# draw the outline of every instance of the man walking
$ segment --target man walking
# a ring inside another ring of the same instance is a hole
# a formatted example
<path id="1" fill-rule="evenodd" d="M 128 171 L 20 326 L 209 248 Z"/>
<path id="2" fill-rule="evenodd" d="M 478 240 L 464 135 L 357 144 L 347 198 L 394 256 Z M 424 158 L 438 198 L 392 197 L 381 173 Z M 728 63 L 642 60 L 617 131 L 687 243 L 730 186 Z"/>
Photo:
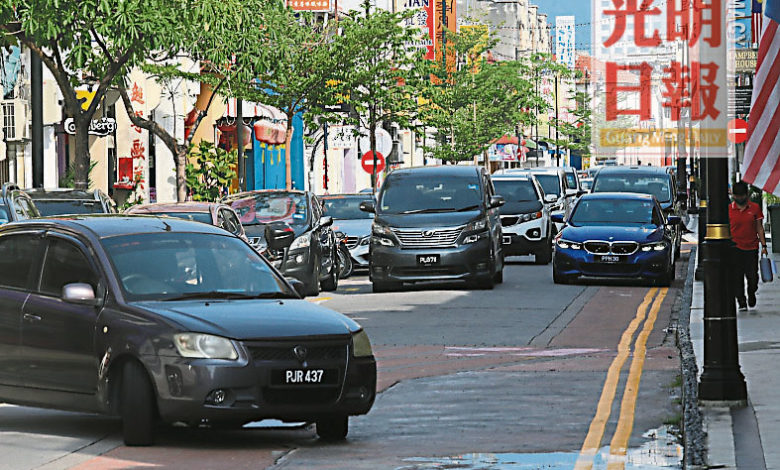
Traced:
<path id="1" fill-rule="evenodd" d="M 729 207 L 730 230 L 732 239 L 735 243 L 733 268 L 736 276 L 734 291 L 740 311 L 746 311 L 748 306 L 752 308 L 757 304 L 755 295 L 758 288 L 758 250 L 760 242 L 763 255 L 767 255 L 767 248 L 763 223 L 764 216 L 759 205 L 749 200 L 747 183 L 741 181 L 734 184 L 732 188 L 733 201 Z M 747 298 L 746 300 L 744 281 L 747 277 Z"/>

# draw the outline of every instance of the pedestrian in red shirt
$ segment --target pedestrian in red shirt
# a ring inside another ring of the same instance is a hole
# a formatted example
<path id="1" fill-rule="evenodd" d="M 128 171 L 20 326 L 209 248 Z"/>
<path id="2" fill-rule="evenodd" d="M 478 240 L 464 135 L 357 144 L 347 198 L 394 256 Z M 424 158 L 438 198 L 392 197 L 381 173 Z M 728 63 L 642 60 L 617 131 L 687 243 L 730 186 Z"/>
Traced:
<path id="1" fill-rule="evenodd" d="M 732 240 L 736 245 L 734 250 L 735 294 L 740 311 L 746 311 L 748 306 L 752 308 L 756 305 L 756 292 L 758 288 L 758 249 L 760 243 L 763 255 L 767 255 L 767 247 L 763 225 L 764 216 L 759 205 L 749 200 L 747 182 L 736 182 L 732 188 L 732 195 L 733 201 L 729 207 L 730 230 Z M 746 300 L 744 281 L 747 277 L 747 298 Z"/>

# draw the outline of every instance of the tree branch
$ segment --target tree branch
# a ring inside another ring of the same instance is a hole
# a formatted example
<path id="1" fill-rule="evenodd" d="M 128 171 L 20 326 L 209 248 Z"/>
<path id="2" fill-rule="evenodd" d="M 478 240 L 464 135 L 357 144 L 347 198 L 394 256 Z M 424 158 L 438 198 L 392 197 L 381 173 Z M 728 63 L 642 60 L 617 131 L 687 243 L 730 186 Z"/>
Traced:
<path id="1" fill-rule="evenodd" d="M 167 131 L 154 121 L 141 117 L 135 114 L 133 105 L 130 99 L 125 86 L 123 85 L 117 87 L 118 90 L 123 103 L 126 109 L 126 112 L 132 123 L 136 126 L 151 132 L 162 140 L 170 150 L 177 154 L 180 149 L 178 143 L 174 137 L 170 135 Z"/>

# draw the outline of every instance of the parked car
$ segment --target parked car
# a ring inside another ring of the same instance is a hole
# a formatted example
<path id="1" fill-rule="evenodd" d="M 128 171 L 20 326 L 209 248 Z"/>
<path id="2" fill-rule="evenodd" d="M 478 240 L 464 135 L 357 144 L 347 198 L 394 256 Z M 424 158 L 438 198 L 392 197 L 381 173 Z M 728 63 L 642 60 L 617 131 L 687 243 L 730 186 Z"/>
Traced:
<path id="1" fill-rule="evenodd" d="M 376 204 L 370 201 L 361 203 L 362 210 L 376 214 L 372 229 L 369 273 L 374 293 L 397 289 L 405 282 L 437 280 L 466 280 L 481 288 L 490 288 L 503 281 L 503 263 L 502 233 L 499 210 L 505 201 L 495 193 L 490 177 L 482 167 L 453 165 L 410 168 L 395 170 L 386 177 Z"/>
<path id="2" fill-rule="evenodd" d="M 313 420 L 322 439 L 343 439 L 348 431 L 348 416 L 368 413 L 375 399 L 376 367 L 368 336 L 357 323 L 345 316 L 300 299 L 296 284 L 287 281 L 247 244 L 216 227 L 173 218 L 86 215 L 78 218 L 32 220 L 0 227 L 0 402 L 121 416 L 124 440 L 127 445 L 153 444 L 155 422 L 238 427 L 246 423 L 269 418 L 296 422 Z"/>
<path id="3" fill-rule="evenodd" d="M 99 189 L 89 191 L 64 188 L 45 189 L 41 188 L 33 188 L 24 190 L 33 200 L 42 217 L 76 214 L 107 213 L 117 213 L 116 204 L 109 196 Z"/>
<path id="4" fill-rule="evenodd" d="M 365 201 L 374 201 L 373 196 L 364 194 L 342 194 L 336 195 L 321 196 L 324 214 L 332 217 L 334 221 L 333 230 L 344 232 L 346 245 L 349 250 L 351 259 L 355 268 L 369 269 L 369 248 L 372 224 L 374 217 L 372 213 L 367 213 L 360 210 L 360 204 Z"/>
<path id="5" fill-rule="evenodd" d="M 593 183 L 594 178 L 581 178 L 580 183 L 582 190 L 589 192 L 591 191 Z"/>
<path id="6" fill-rule="evenodd" d="M 339 274 L 337 241 L 332 228 L 333 221 L 331 217 L 323 215 L 321 205 L 316 196 L 309 192 L 290 190 L 258 190 L 235 194 L 227 197 L 223 202 L 230 205 L 237 213 L 251 244 L 260 250 L 264 250 L 267 243 L 265 239 L 265 229 L 268 224 L 276 222 L 284 222 L 290 225 L 295 233 L 296 237 L 285 257 L 279 250 L 268 250 L 269 256 L 281 272 L 304 283 L 308 295 L 317 296 L 321 289 L 334 292 L 338 286 Z"/>
<path id="7" fill-rule="evenodd" d="M 669 285 L 675 276 L 674 255 L 674 226 L 680 223 L 681 219 L 673 215 L 666 217 L 655 196 L 643 194 L 611 193 L 592 193 L 581 197 L 566 224 L 556 237 L 553 264 L 553 279 L 555 283 L 570 283 L 581 277 L 638 279 L 650 281 L 656 284 Z M 561 214 L 553 217 L 562 219 Z"/>
<path id="8" fill-rule="evenodd" d="M 11 183 L 4 183 L 2 187 L 0 195 L 0 225 L 10 222 L 25 220 L 30 218 L 41 217 L 32 199 L 16 185 Z"/>
<path id="9" fill-rule="evenodd" d="M 544 192 L 537 180 L 530 175 L 526 176 L 500 175 L 492 178 L 496 193 L 505 199 L 505 203 L 500 209 L 503 250 L 505 256 L 512 256 L 534 254 L 536 264 L 548 264 L 552 258 L 552 245 L 553 229 L 548 207 L 544 204 Z"/>
<path id="10" fill-rule="evenodd" d="M 573 189 L 578 191 L 581 189 L 580 182 L 579 172 L 576 168 L 569 166 L 563 166 L 561 167 L 551 167 L 554 168 L 559 168 L 563 170 L 566 177 L 567 185 L 567 189 Z"/>
<path id="11" fill-rule="evenodd" d="M 674 215 L 683 220 L 688 215 L 684 204 L 688 194 L 676 191 L 676 180 L 675 175 L 667 173 L 662 167 L 644 166 L 624 166 L 620 167 L 607 167 L 601 170 L 594 180 L 591 193 L 610 192 L 620 192 L 650 194 L 656 197 L 660 204 L 665 215 Z M 679 257 L 682 238 L 683 224 L 678 224 L 673 226 L 673 235 L 675 256 Z"/>
<path id="12" fill-rule="evenodd" d="M 569 215 L 574 202 L 583 192 L 575 188 L 571 188 L 568 182 L 569 180 L 564 170 L 560 168 L 534 168 L 529 170 L 532 175 L 538 180 L 545 193 L 545 202 L 548 203 L 550 211 L 552 215 L 561 214 L 565 220 Z M 563 224 L 555 223 L 554 225 L 556 233 L 562 228 Z"/>
<path id="13" fill-rule="evenodd" d="M 222 228 L 247 241 L 248 239 L 236 213 L 229 205 L 217 203 L 203 202 L 185 202 L 181 203 L 161 203 L 136 205 L 125 210 L 124 214 L 147 215 L 155 215 L 172 217 L 204 223 Z"/>

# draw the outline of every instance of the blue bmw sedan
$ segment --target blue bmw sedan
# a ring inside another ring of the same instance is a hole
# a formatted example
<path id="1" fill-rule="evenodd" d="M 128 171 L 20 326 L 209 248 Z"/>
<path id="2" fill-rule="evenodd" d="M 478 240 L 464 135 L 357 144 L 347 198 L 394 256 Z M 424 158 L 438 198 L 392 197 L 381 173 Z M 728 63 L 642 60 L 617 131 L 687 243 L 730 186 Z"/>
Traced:
<path id="1" fill-rule="evenodd" d="M 553 277 L 555 283 L 569 283 L 581 277 L 596 278 L 625 278 L 646 280 L 659 285 L 669 285 L 675 276 L 673 249 L 673 226 L 681 222 L 678 216 L 665 216 L 655 196 L 642 194 L 614 193 L 592 193 L 581 197 L 563 228 L 554 239 Z"/>

